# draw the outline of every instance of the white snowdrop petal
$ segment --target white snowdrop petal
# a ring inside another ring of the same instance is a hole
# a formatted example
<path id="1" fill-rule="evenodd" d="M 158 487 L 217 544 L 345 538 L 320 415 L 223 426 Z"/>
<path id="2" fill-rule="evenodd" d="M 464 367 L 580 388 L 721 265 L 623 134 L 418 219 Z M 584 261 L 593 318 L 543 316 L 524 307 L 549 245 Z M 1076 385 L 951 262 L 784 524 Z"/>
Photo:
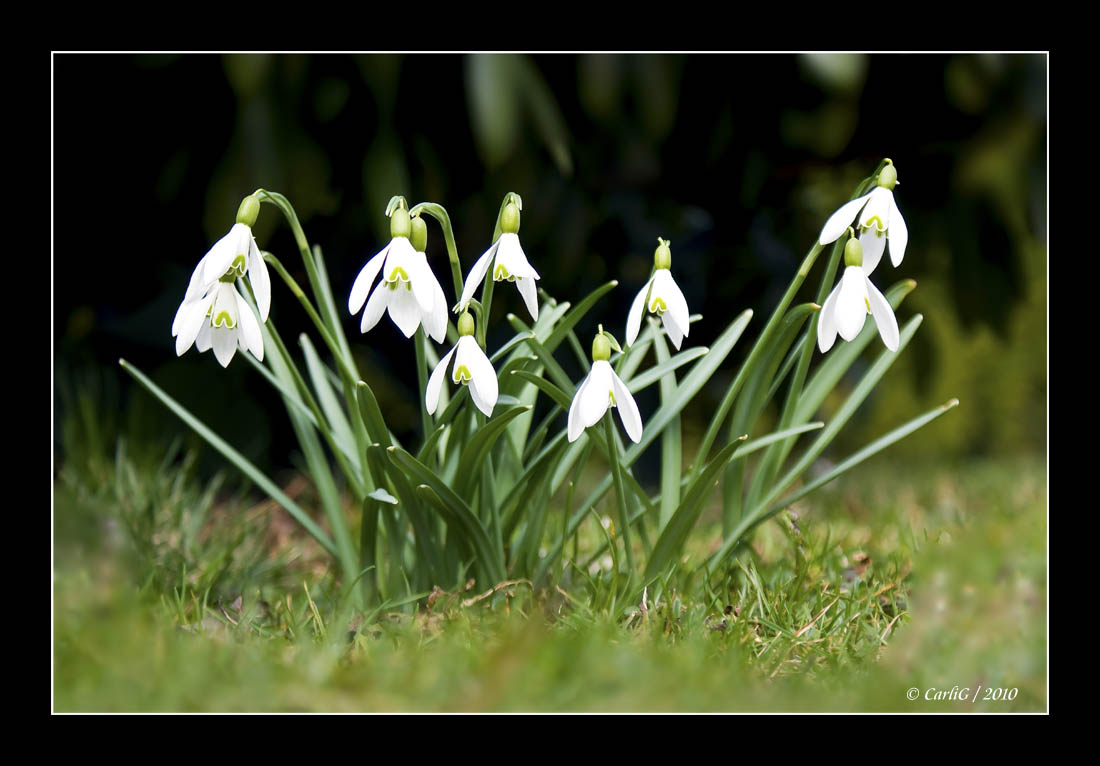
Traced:
<path id="1" fill-rule="evenodd" d="M 409 257 L 411 286 L 414 295 L 421 310 L 422 316 L 429 316 L 434 308 L 435 292 L 433 285 L 438 285 L 437 281 L 427 262 L 426 254 L 415 252 Z"/>
<path id="2" fill-rule="evenodd" d="M 195 341 L 195 348 L 200 352 L 207 352 L 212 346 L 212 328 L 209 322 L 204 322 Z"/>
<path id="3" fill-rule="evenodd" d="M 636 402 L 626 386 L 611 368 L 612 383 L 616 402 L 616 406 L 625 429 L 628 435 L 635 443 L 639 443 L 643 430 L 643 426 L 639 410 Z"/>
<path id="4" fill-rule="evenodd" d="M 888 238 L 891 262 L 896 268 L 902 262 L 908 239 L 907 227 L 900 211 L 891 192 L 890 204 L 891 208 L 890 217 L 890 227 L 888 233 Z"/>
<path id="5" fill-rule="evenodd" d="M 251 308 L 239 293 L 235 293 L 238 306 L 239 322 L 239 333 L 243 349 L 250 351 L 259 361 L 263 361 L 264 349 L 262 335 L 259 323 Z"/>
<path id="6" fill-rule="evenodd" d="M 391 293 L 388 303 L 388 312 L 391 319 L 407 338 L 411 338 L 420 324 L 421 314 L 420 307 L 412 291 L 404 283 L 398 282 L 395 290 L 383 285 L 379 289 L 388 289 Z"/>
<path id="7" fill-rule="evenodd" d="M 887 348 L 892 351 L 897 351 L 900 343 L 900 333 L 895 314 L 885 297 L 870 281 L 866 279 L 868 298 L 872 315 L 875 321 L 882 339 Z"/>
<path id="8" fill-rule="evenodd" d="M 860 267 L 854 266 L 848 266 L 845 271 L 841 283 L 835 311 L 837 329 L 841 337 L 848 341 L 854 340 L 862 329 L 868 312 L 866 287 L 867 281 Z"/>
<path id="9" fill-rule="evenodd" d="M 891 192 L 883 187 L 877 187 L 871 192 L 870 197 L 859 218 L 860 229 L 873 227 L 880 231 L 886 231 L 889 226 Z"/>
<path id="10" fill-rule="evenodd" d="M 573 398 L 568 415 L 568 431 L 567 438 L 569 442 L 573 442 L 577 440 L 585 428 L 581 416 L 581 403 L 584 398 L 591 376 L 591 371 L 580 384 Z"/>
<path id="11" fill-rule="evenodd" d="M 821 352 L 825 353 L 831 348 L 835 341 L 837 333 L 837 327 L 835 314 L 838 295 L 840 291 L 840 283 L 832 290 L 821 308 L 818 321 L 817 332 L 818 345 Z"/>
<path id="12" fill-rule="evenodd" d="M 665 269 L 658 269 L 654 277 L 653 295 L 661 297 L 664 301 L 667 309 L 662 316 L 667 331 L 671 324 L 674 328 L 674 332 L 670 332 L 669 336 L 673 341 L 675 346 L 679 350 L 683 338 L 689 335 L 689 312 L 685 297 L 673 278 L 669 270 Z"/>
<path id="13" fill-rule="evenodd" d="M 441 286 L 436 280 L 433 287 L 435 294 L 431 313 L 422 318 L 422 323 L 430 337 L 437 343 L 443 343 L 446 337 L 447 321 L 448 316 L 446 298 Z"/>
<path id="14" fill-rule="evenodd" d="M 490 361 L 472 336 L 463 336 L 459 342 L 459 346 L 464 346 L 462 354 L 464 361 L 472 376 L 470 384 L 471 392 L 474 396 L 475 403 L 487 417 L 491 416 L 498 398 L 498 383 L 496 373 Z"/>
<path id="15" fill-rule="evenodd" d="M 518 290 L 533 320 L 537 321 L 538 315 L 538 304 L 537 287 L 534 279 L 523 277 L 517 279 L 515 283 Z"/>
<path id="16" fill-rule="evenodd" d="M 613 371 L 607 361 L 599 360 L 593 363 L 589 376 L 589 380 L 580 404 L 580 416 L 582 424 L 586 428 L 596 424 L 604 414 L 610 405 L 610 395 L 612 391 L 612 381 Z"/>
<path id="17" fill-rule="evenodd" d="M 862 248 L 863 259 L 862 265 L 865 275 L 871 274 L 877 266 L 886 247 L 887 241 L 886 235 L 872 228 L 861 232 L 859 236 L 859 242 Z"/>
<path id="18" fill-rule="evenodd" d="M 645 311 L 645 301 L 652 282 L 652 277 L 642 288 L 636 296 L 629 309 L 627 326 L 626 331 L 626 345 L 629 347 L 635 342 L 639 334 L 642 318 Z"/>
<path id="19" fill-rule="evenodd" d="M 482 255 L 475 263 L 471 269 L 464 283 L 460 304 L 465 306 L 473 297 L 475 291 L 482 281 L 493 260 L 500 240 L 498 238 L 498 242 L 491 246 Z"/>
<path id="20" fill-rule="evenodd" d="M 372 294 L 363 313 L 360 329 L 362 333 L 366 333 L 376 325 L 387 308 L 392 292 L 385 283 L 379 283 Z"/>
<path id="21" fill-rule="evenodd" d="M 195 341 L 201 330 L 210 304 L 210 300 L 197 300 L 185 305 L 185 309 L 179 321 L 178 332 L 176 339 L 176 352 L 179 357 L 188 350 Z"/>
<path id="22" fill-rule="evenodd" d="M 353 284 L 348 303 L 349 312 L 354 315 L 361 309 L 373 283 L 383 265 L 390 246 L 388 244 L 385 248 L 370 259 L 357 276 Z"/>
<path id="23" fill-rule="evenodd" d="M 434 414 L 437 409 L 442 386 L 445 379 L 449 361 L 456 351 L 453 347 L 440 361 L 436 366 L 431 375 L 428 382 L 425 397 L 426 410 L 430 414 Z"/>
<path id="24" fill-rule="evenodd" d="M 248 227 L 238 223 L 234 225 L 228 233 L 212 247 L 205 258 L 203 277 L 206 282 L 215 282 L 229 270 L 238 255 L 243 256 L 247 259 L 251 231 Z"/>
<path id="25" fill-rule="evenodd" d="M 538 280 L 540 276 L 527 259 L 521 245 L 517 234 L 506 233 L 501 235 L 498 241 L 499 246 L 497 263 L 502 266 L 513 276 Z"/>
<path id="26" fill-rule="evenodd" d="M 819 237 L 819 244 L 824 245 L 829 244 L 841 236 L 851 224 L 871 194 L 869 194 L 846 203 L 830 216 L 823 228 Z"/>
<path id="27" fill-rule="evenodd" d="M 671 316 L 670 312 L 666 312 L 661 318 L 667 336 L 678 351 L 681 347 L 684 335 L 679 326 Z"/>
<path id="28" fill-rule="evenodd" d="M 248 276 L 255 297 L 258 310 L 260 323 L 266 322 L 269 316 L 271 299 L 271 283 L 267 265 L 260 252 L 254 238 L 250 236 L 250 248 L 248 262 Z"/>
<path id="29" fill-rule="evenodd" d="M 233 329 L 221 328 L 216 327 L 212 329 L 212 342 L 214 355 L 223 368 L 228 366 L 234 355 L 237 348 L 237 330 Z"/>

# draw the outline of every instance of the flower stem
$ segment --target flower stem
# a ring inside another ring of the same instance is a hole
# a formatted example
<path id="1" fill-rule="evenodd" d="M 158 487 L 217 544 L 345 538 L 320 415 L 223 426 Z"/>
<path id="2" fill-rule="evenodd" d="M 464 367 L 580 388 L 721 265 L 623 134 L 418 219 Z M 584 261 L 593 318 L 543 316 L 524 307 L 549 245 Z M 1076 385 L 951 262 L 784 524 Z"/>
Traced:
<path id="1" fill-rule="evenodd" d="M 417 328 L 414 338 L 419 397 L 418 398 L 422 424 L 424 442 L 434 430 L 432 418 L 426 410 L 425 393 L 427 389 L 427 381 L 428 377 L 425 347 L 426 339 L 422 326 Z"/>
<path id="2" fill-rule="evenodd" d="M 274 255 L 264 252 L 264 260 L 277 271 L 288 287 L 297 298 L 312 320 L 332 353 L 346 379 L 354 385 L 358 378 L 357 372 L 347 364 L 336 341 L 328 330 L 324 322 L 303 291 L 281 263 Z"/>
<path id="3" fill-rule="evenodd" d="M 437 203 L 423 202 L 413 207 L 409 212 L 411 217 L 421 212 L 427 213 L 436 219 L 441 225 L 448 253 L 455 291 L 456 300 L 462 295 L 463 281 L 460 262 L 449 216 L 445 208 Z"/>
<path id="4" fill-rule="evenodd" d="M 799 271 L 795 276 L 739 371 L 721 403 L 715 417 L 711 420 L 698 451 L 692 471 L 692 479 L 699 474 L 706 463 L 710 449 L 720 430 L 740 389 L 768 346 L 794 296 L 823 248 L 820 244 L 816 242 L 805 258 Z"/>
<path id="5" fill-rule="evenodd" d="M 634 564 L 630 526 L 630 521 L 622 475 L 622 468 L 614 430 L 613 415 L 610 407 L 605 416 L 605 431 L 608 449 L 608 456 L 613 478 L 619 513 L 622 532 L 622 537 L 626 554 L 627 567 L 631 577 L 634 573 Z"/>

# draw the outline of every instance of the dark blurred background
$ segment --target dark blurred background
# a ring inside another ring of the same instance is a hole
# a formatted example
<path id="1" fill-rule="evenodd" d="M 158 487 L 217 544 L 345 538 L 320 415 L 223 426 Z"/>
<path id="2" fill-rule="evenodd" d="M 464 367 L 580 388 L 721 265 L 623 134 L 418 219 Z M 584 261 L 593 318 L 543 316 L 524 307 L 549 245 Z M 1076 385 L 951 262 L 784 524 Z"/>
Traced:
<path id="1" fill-rule="evenodd" d="M 501 198 L 512 190 L 524 199 L 520 239 L 549 294 L 573 302 L 609 278 L 621 281 L 577 330 L 589 338 L 598 320 L 622 340 L 629 304 L 649 273 L 658 235 L 672 241 L 673 271 L 693 311 L 703 315 L 686 344 L 706 345 L 745 307 L 756 312 L 744 339 L 687 414 L 686 427 L 699 431 L 827 218 L 884 156 L 894 159 L 900 182 L 895 195 L 911 234 L 904 263 L 896 270 L 885 259 L 873 275 L 881 290 L 906 277 L 919 283 L 899 309 L 899 322 L 923 312 L 924 326 L 833 449 L 837 457 L 954 395 L 963 406 L 890 449 L 893 455 L 941 460 L 1046 450 L 1046 252 L 1047 56 L 1045 55 L 382 55 L 59 55 L 54 57 L 55 279 L 53 287 L 57 434 L 83 392 L 99 433 L 163 440 L 175 434 L 199 442 L 177 419 L 135 385 L 116 363 L 125 356 L 267 470 L 289 466 L 294 445 L 278 398 L 242 359 L 223 370 L 210 353 L 175 356 L 170 326 L 194 265 L 231 226 L 241 198 L 260 186 L 289 197 L 311 242 L 322 246 L 339 306 L 359 269 L 389 238 L 384 208 L 392 195 L 444 204 L 451 215 L 464 273 L 488 246 Z M 349 314 L 344 327 L 395 431 L 412 434 L 418 426 L 412 347 L 387 318 L 364 337 Z M 290 230 L 273 207 L 264 206 L 254 231 L 261 247 L 276 253 L 303 285 L 307 282 Z M 272 317 L 289 346 L 302 330 L 322 345 L 292 295 L 274 274 Z M 524 314 L 518 293 L 509 288 L 496 291 L 490 348 L 512 336 L 503 314 Z M 450 272 L 440 228 L 429 218 L 429 261 L 452 301 Z M 799 299 L 812 300 L 825 258 L 821 258 Z M 578 381 L 583 372 L 569 354 L 558 355 Z M 643 416 L 657 405 L 654 391 L 639 400 Z M 222 461 L 206 449 L 210 467 Z"/>

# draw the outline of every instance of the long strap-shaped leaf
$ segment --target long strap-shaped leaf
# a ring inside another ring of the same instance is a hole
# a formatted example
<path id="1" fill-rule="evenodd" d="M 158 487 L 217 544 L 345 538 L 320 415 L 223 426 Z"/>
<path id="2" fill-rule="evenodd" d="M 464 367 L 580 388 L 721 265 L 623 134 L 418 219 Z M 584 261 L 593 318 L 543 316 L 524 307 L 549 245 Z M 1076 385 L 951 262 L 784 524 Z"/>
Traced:
<path id="1" fill-rule="evenodd" d="M 782 478 L 775 482 L 772 489 L 762 501 L 750 511 L 742 515 L 740 522 L 724 539 L 722 547 L 710 559 L 710 572 L 734 549 L 746 532 L 758 523 L 764 513 L 785 489 L 798 479 L 835 437 L 854 412 L 900 355 L 922 322 L 923 317 L 919 314 L 911 318 L 901 330 L 899 346 L 896 352 L 885 350 L 855 388 L 833 418 L 797 462 Z"/>
<path id="2" fill-rule="evenodd" d="M 454 483 L 454 490 L 459 496 L 468 497 L 478 475 L 479 468 L 485 460 L 489 451 L 503 433 L 509 422 L 516 417 L 529 411 L 531 406 L 520 406 L 511 409 L 492 418 L 478 430 L 462 450 Z"/>
<path id="3" fill-rule="evenodd" d="M 290 514 L 334 557 L 338 557 L 337 548 L 329 536 L 295 503 L 265 475 L 249 461 L 135 367 L 125 360 L 120 358 L 119 363 L 121 367 L 190 427 L 238 468 Z"/>
<path id="4" fill-rule="evenodd" d="M 398 447 L 390 447 L 387 451 L 392 461 L 412 478 L 433 490 L 430 494 L 422 493 L 453 520 L 455 527 L 464 534 L 479 557 L 479 562 L 494 583 L 501 582 L 506 578 L 503 563 L 499 558 L 497 547 L 492 544 L 484 526 L 462 498 L 453 491 L 437 474 L 404 450 Z"/>

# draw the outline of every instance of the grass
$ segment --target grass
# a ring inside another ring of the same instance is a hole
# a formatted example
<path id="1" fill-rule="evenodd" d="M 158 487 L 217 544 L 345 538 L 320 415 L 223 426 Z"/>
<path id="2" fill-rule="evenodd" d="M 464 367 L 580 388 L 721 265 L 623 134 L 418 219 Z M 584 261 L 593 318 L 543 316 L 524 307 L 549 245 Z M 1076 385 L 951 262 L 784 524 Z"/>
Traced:
<path id="1" fill-rule="evenodd" d="M 609 532 L 595 518 L 583 528 L 578 554 L 557 588 L 534 591 L 526 581 L 449 593 L 438 590 L 417 604 L 396 605 L 371 615 L 354 615 L 340 603 L 324 557 L 277 505 L 250 505 L 247 489 L 219 476 L 205 485 L 194 480 L 192 458 L 179 448 L 127 450 L 122 440 L 113 455 L 89 446 L 66 455 L 55 477 L 54 706 L 57 711 L 788 711 L 1018 712 L 1046 710 L 1046 467 L 1034 458 L 944 466 L 895 466 L 881 458 L 817 492 L 762 527 L 732 568 L 701 578 L 664 583 L 617 622 L 605 559 L 597 551 Z M 720 510 L 702 516 L 689 555 L 701 559 L 719 543 Z M 953 689 L 1016 689 L 1012 700 L 922 699 Z M 316 505 L 301 479 L 288 477 L 283 487 L 307 508 Z M 918 688 L 921 700 L 907 700 L 908 689 Z"/>

